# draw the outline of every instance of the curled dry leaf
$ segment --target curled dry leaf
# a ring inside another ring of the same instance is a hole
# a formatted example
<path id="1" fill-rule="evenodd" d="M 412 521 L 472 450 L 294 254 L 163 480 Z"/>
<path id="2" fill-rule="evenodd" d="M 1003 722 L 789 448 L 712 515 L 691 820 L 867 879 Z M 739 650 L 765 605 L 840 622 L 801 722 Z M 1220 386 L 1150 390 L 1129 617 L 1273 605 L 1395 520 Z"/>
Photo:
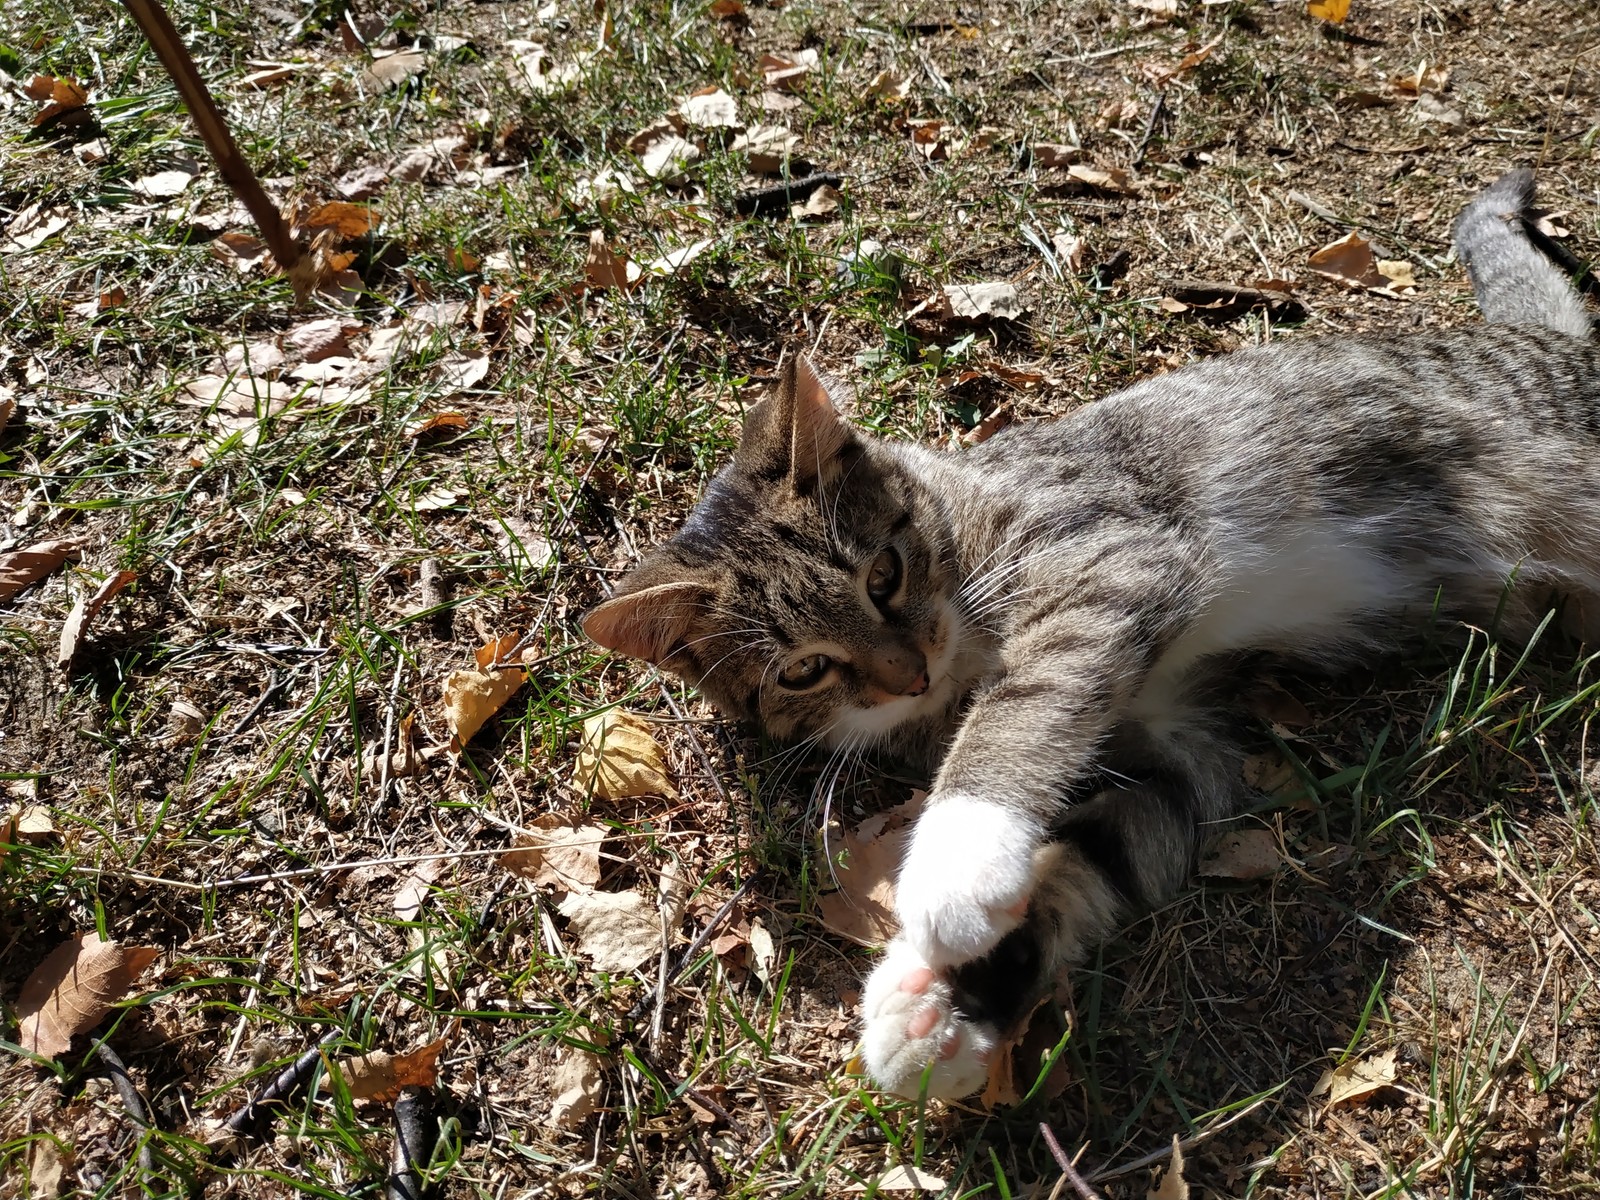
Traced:
<path id="1" fill-rule="evenodd" d="M 746 153 L 751 170 L 760 173 L 775 173 L 781 171 L 783 165 L 798 147 L 800 137 L 784 127 L 772 125 L 756 125 L 737 136 L 731 145 L 733 153 Z"/>
<path id="2" fill-rule="evenodd" d="M 178 196 L 189 187 L 198 175 L 198 171 L 179 169 L 173 169 L 144 176 L 134 181 L 129 187 L 136 194 L 147 199 L 170 199 Z"/>
<path id="3" fill-rule="evenodd" d="M 807 75 L 819 64 L 819 54 L 815 48 L 808 48 L 783 54 L 764 53 L 757 62 L 767 87 L 782 92 L 790 92 L 800 89 Z"/>
<path id="4" fill-rule="evenodd" d="M 4 433 L 7 426 L 16 409 L 16 400 L 14 392 L 7 386 L 0 384 L 0 436 Z"/>
<path id="5" fill-rule="evenodd" d="M 367 204 L 344 201 L 331 201 L 320 205 L 304 215 L 297 223 L 300 229 L 310 232 L 322 230 L 333 230 L 341 240 L 350 241 L 370 235 L 377 222 L 375 211 Z"/>
<path id="6" fill-rule="evenodd" d="M 81 556 L 81 542 L 73 537 L 40 542 L 25 548 L 0 554 L 0 603 L 8 600 L 30 585 L 54 571 L 70 559 L 75 561 Z"/>
<path id="7" fill-rule="evenodd" d="M 895 881 L 913 825 L 925 802 L 925 793 L 918 792 L 901 804 L 868 818 L 843 836 L 843 853 L 831 866 L 831 876 L 838 890 L 824 893 L 818 897 L 818 913 L 825 927 L 838 934 L 864 945 L 875 947 L 886 944 L 899 929 L 894 913 Z"/>
<path id="8" fill-rule="evenodd" d="M 638 715 L 621 709 L 611 709 L 588 718 L 583 725 L 582 738 L 577 758 L 575 783 L 586 792 L 602 801 L 649 795 L 674 796 L 676 791 L 667 774 L 664 754 L 648 723 Z"/>
<path id="9" fill-rule="evenodd" d="M 426 57 L 422 52 L 411 49 L 403 49 L 386 54 L 373 60 L 360 76 L 361 85 L 368 91 L 386 91 L 400 86 L 426 68 Z"/>
<path id="10" fill-rule="evenodd" d="M 1223 35 L 1219 34 L 1201 47 L 1191 43 L 1184 57 L 1176 64 L 1170 67 L 1163 67 L 1156 64 L 1148 63 L 1143 65 L 1142 71 L 1146 78 L 1156 87 L 1163 87 L 1173 79 L 1198 66 L 1206 60 L 1223 39 Z"/>
<path id="11" fill-rule="evenodd" d="M 588 1051 L 572 1048 L 550 1075 L 550 1089 L 553 1097 L 549 1123 L 559 1129 L 570 1130 L 578 1128 L 592 1115 L 598 1104 L 602 1086 L 601 1062 L 598 1056 Z"/>
<path id="12" fill-rule="evenodd" d="M 84 631 L 107 602 L 111 598 L 137 578 L 136 572 L 124 569 L 109 576 L 94 593 L 79 598 L 63 625 L 59 642 L 57 666 L 64 671 L 69 667 Z"/>
<path id="13" fill-rule="evenodd" d="M 451 733 L 450 749 L 458 754 L 475 733 L 526 683 L 526 670 L 520 665 L 492 670 L 486 669 L 500 653 L 509 651 L 518 640 L 513 634 L 479 648 L 476 653 L 478 668 L 453 672 L 446 680 L 443 689 L 446 724 Z"/>
<path id="14" fill-rule="evenodd" d="M 419 914 L 433 883 L 438 879 L 443 867 L 443 861 L 439 859 L 430 859 L 414 865 L 402 881 L 394 896 L 393 905 L 396 916 L 403 921 L 414 921 Z"/>
<path id="15" fill-rule="evenodd" d="M 1376 260 L 1371 244 L 1354 231 L 1344 237 L 1319 249 L 1310 256 L 1309 265 L 1315 273 L 1353 288 L 1366 289 L 1382 295 L 1399 296 L 1405 290 L 1415 289 L 1416 284 L 1410 263 L 1396 260 Z"/>
<path id="16" fill-rule="evenodd" d="M 671 276 L 699 257 L 716 242 L 714 238 L 708 238 L 671 251 L 647 264 L 644 269 L 646 273 Z"/>
<path id="17" fill-rule="evenodd" d="M 1309 16 L 1335 24 L 1342 24 L 1348 16 L 1352 0 L 1308 0 L 1307 12 Z"/>
<path id="18" fill-rule="evenodd" d="M 557 908 L 567 919 L 581 951 L 589 957 L 597 969 L 614 973 L 631 971 L 658 956 L 662 942 L 661 920 L 656 904 L 638 890 L 619 892 L 572 892 L 560 901 Z"/>
<path id="19" fill-rule="evenodd" d="M 408 425 L 405 432 L 407 437 L 413 439 L 420 439 L 447 432 L 461 431 L 469 426 L 470 420 L 466 414 L 453 411 L 447 411 L 419 418 Z"/>
<path id="20" fill-rule="evenodd" d="M 88 102 L 87 86 L 67 77 L 53 77 L 45 75 L 34 75 L 22 89 L 28 96 L 44 106 L 33 116 L 32 125 L 39 126 L 67 112 L 84 107 Z"/>
<path id="21" fill-rule="evenodd" d="M 1132 194 L 1136 189 L 1131 173 L 1121 168 L 1103 168 L 1075 162 L 1067 167 L 1067 174 L 1072 180 L 1093 190 L 1114 194 Z"/>
<path id="22" fill-rule="evenodd" d="M 1169 1164 L 1156 1183 L 1147 1190 L 1146 1200 L 1190 1200 L 1190 1187 L 1184 1176 L 1185 1163 L 1180 1140 L 1175 1134 L 1172 1145 L 1172 1156 Z"/>
<path id="23" fill-rule="evenodd" d="M 906 100 L 910 96 L 912 88 L 912 78 L 908 73 L 896 68 L 884 68 L 869 82 L 866 92 L 866 96 L 890 103 L 895 103 Z"/>
<path id="24" fill-rule="evenodd" d="M 354 1100 L 387 1103 L 396 1099 L 404 1087 L 431 1089 L 437 1082 L 439 1058 L 447 1040 L 442 1037 L 416 1050 L 401 1055 L 378 1051 L 344 1060 L 339 1065 L 345 1084 Z M 333 1080 L 325 1077 L 322 1082 L 322 1091 L 333 1091 Z"/>
<path id="25" fill-rule="evenodd" d="M 556 814 L 543 814 L 530 823 L 527 834 L 518 836 L 513 849 L 501 857 L 500 862 L 507 869 L 537 885 L 554 887 L 567 892 L 593 892 L 601 877 L 600 849 L 608 833 L 606 826 L 595 823 L 579 824 Z"/>
<path id="26" fill-rule="evenodd" d="M 1329 1108 L 1367 1098 L 1396 1080 L 1396 1050 L 1392 1048 L 1378 1054 L 1360 1059 L 1351 1059 L 1325 1072 L 1312 1092 L 1314 1096 L 1326 1095 Z"/>
<path id="27" fill-rule="evenodd" d="M 123 946 L 90 933 L 74 935 L 51 952 L 29 976 L 18 999 L 19 1041 L 26 1050 L 51 1060 L 68 1049 L 74 1035 L 91 1030 L 131 988 L 138 977 L 161 953 L 155 947 Z"/>
<path id="28" fill-rule="evenodd" d="M 1036 143 L 1030 147 L 1030 154 L 1034 165 L 1044 169 L 1067 168 L 1082 161 L 1084 151 L 1080 146 L 1056 143 Z"/>
<path id="29" fill-rule="evenodd" d="M 1248 829 L 1225 833 L 1214 839 L 1202 853 L 1199 862 L 1199 875 L 1240 880 L 1254 880 L 1275 875 L 1284 864 L 1276 834 L 1264 829 Z"/>

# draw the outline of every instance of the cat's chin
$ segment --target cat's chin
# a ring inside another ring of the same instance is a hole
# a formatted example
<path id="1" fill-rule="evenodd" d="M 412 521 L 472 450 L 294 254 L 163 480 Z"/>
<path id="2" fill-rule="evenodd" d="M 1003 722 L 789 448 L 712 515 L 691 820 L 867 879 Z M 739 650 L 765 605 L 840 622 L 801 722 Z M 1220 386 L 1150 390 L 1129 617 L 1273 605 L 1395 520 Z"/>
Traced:
<path id="1" fill-rule="evenodd" d="M 972 684 L 961 669 L 971 654 L 967 649 L 967 628 L 959 613 L 948 601 L 941 598 L 937 655 L 928 663 L 929 688 L 918 696 L 901 696 L 868 708 L 851 708 L 842 713 L 829 740 L 835 746 L 886 743 L 899 731 L 919 726 L 937 725 L 948 721 L 963 691 Z"/>

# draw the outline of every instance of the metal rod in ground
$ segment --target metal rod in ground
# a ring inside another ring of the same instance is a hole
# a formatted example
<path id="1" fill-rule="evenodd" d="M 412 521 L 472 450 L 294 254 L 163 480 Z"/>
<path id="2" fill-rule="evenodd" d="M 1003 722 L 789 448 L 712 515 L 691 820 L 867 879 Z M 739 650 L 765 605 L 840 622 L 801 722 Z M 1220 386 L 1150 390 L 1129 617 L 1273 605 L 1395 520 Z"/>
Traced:
<path id="1" fill-rule="evenodd" d="M 309 1078 L 315 1068 L 322 1060 L 324 1048 L 341 1037 L 343 1033 L 336 1028 L 327 1034 L 275 1078 L 259 1095 L 231 1116 L 224 1126 L 229 1134 L 246 1135 L 265 1117 L 271 1113 L 278 1102 L 284 1100 Z"/>
<path id="2" fill-rule="evenodd" d="M 424 1200 L 424 1170 L 431 1159 L 438 1131 L 437 1122 L 432 1119 L 431 1093 L 424 1088 L 408 1087 L 403 1089 L 394 1106 L 394 1140 L 392 1149 L 390 1171 L 385 1190 L 386 1200 Z"/>
<path id="3" fill-rule="evenodd" d="M 303 259 L 275 204 L 269 198 L 233 138 L 193 60 L 159 0 L 121 0 L 136 21 L 177 88 L 223 178 L 250 213 L 277 262 L 295 288 L 297 298 L 307 293 L 313 283 L 311 259 Z"/>

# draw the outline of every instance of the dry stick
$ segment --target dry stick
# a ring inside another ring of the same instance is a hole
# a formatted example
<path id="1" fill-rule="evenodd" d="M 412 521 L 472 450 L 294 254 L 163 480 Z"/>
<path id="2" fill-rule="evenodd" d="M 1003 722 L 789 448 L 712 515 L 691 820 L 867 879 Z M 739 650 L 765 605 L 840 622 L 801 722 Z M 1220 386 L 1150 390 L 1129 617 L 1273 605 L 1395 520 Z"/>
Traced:
<path id="1" fill-rule="evenodd" d="M 136 1085 L 128 1073 L 125 1065 L 120 1058 L 103 1040 L 95 1044 L 95 1053 L 106 1068 L 131 1119 L 142 1135 L 146 1135 L 151 1126 L 148 1109 Z M 138 1157 L 139 1168 L 147 1175 L 154 1174 L 156 1167 L 152 1146 L 148 1136 L 142 1136 Z"/>
<path id="2" fill-rule="evenodd" d="M 1274 1098 L 1279 1088 L 1214 1125 L 1177 1141 L 1177 1148 L 1186 1153 L 1192 1148 L 1208 1140 L 1253 1113 Z M 1087 1181 L 1098 1182 L 1118 1178 L 1142 1169 L 1157 1165 L 1171 1157 L 1173 1147 L 1167 1146 L 1115 1167 L 1103 1167 L 1090 1173 Z"/>
<path id="3" fill-rule="evenodd" d="M 279 212 L 237 146 L 193 60 L 159 0 L 121 0 L 136 21 L 177 88 L 225 182 L 245 206 L 261 232 L 281 270 L 287 275 L 298 300 L 305 298 L 315 284 L 314 264 L 309 257 L 303 258 Z"/>
<path id="4" fill-rule="evenodd" d="M 1064 1152 L 1048 1124 L 1042 1121 L 1038 1127 L 1053 1157 L 1063 1173 L 1065 1179 L 1082 1200 L 1102 1200 L 1099 1196 L 1080 1175 L 1072 1161 Z"/>

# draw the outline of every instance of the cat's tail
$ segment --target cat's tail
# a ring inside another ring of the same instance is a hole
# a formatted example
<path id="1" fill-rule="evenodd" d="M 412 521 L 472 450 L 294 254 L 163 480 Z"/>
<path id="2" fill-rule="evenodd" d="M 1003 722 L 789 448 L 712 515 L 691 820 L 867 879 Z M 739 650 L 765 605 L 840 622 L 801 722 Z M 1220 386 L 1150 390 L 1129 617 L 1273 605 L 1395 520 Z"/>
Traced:
<path id="1" fill-rule="evenodd" d="M 1535 188 L 1533 171 L 1525 168 L 1508 172 L 1475 197 L 1455 223 L 1455 242 L 1486 320 L 1495 324 L 1534 325 L 1586 338 L 1593 334 L 1593 322 L 1582 298 L 1567 275 L 1555 265 L 1529 240 L 1522 218 L 1532 203 Z"/>

